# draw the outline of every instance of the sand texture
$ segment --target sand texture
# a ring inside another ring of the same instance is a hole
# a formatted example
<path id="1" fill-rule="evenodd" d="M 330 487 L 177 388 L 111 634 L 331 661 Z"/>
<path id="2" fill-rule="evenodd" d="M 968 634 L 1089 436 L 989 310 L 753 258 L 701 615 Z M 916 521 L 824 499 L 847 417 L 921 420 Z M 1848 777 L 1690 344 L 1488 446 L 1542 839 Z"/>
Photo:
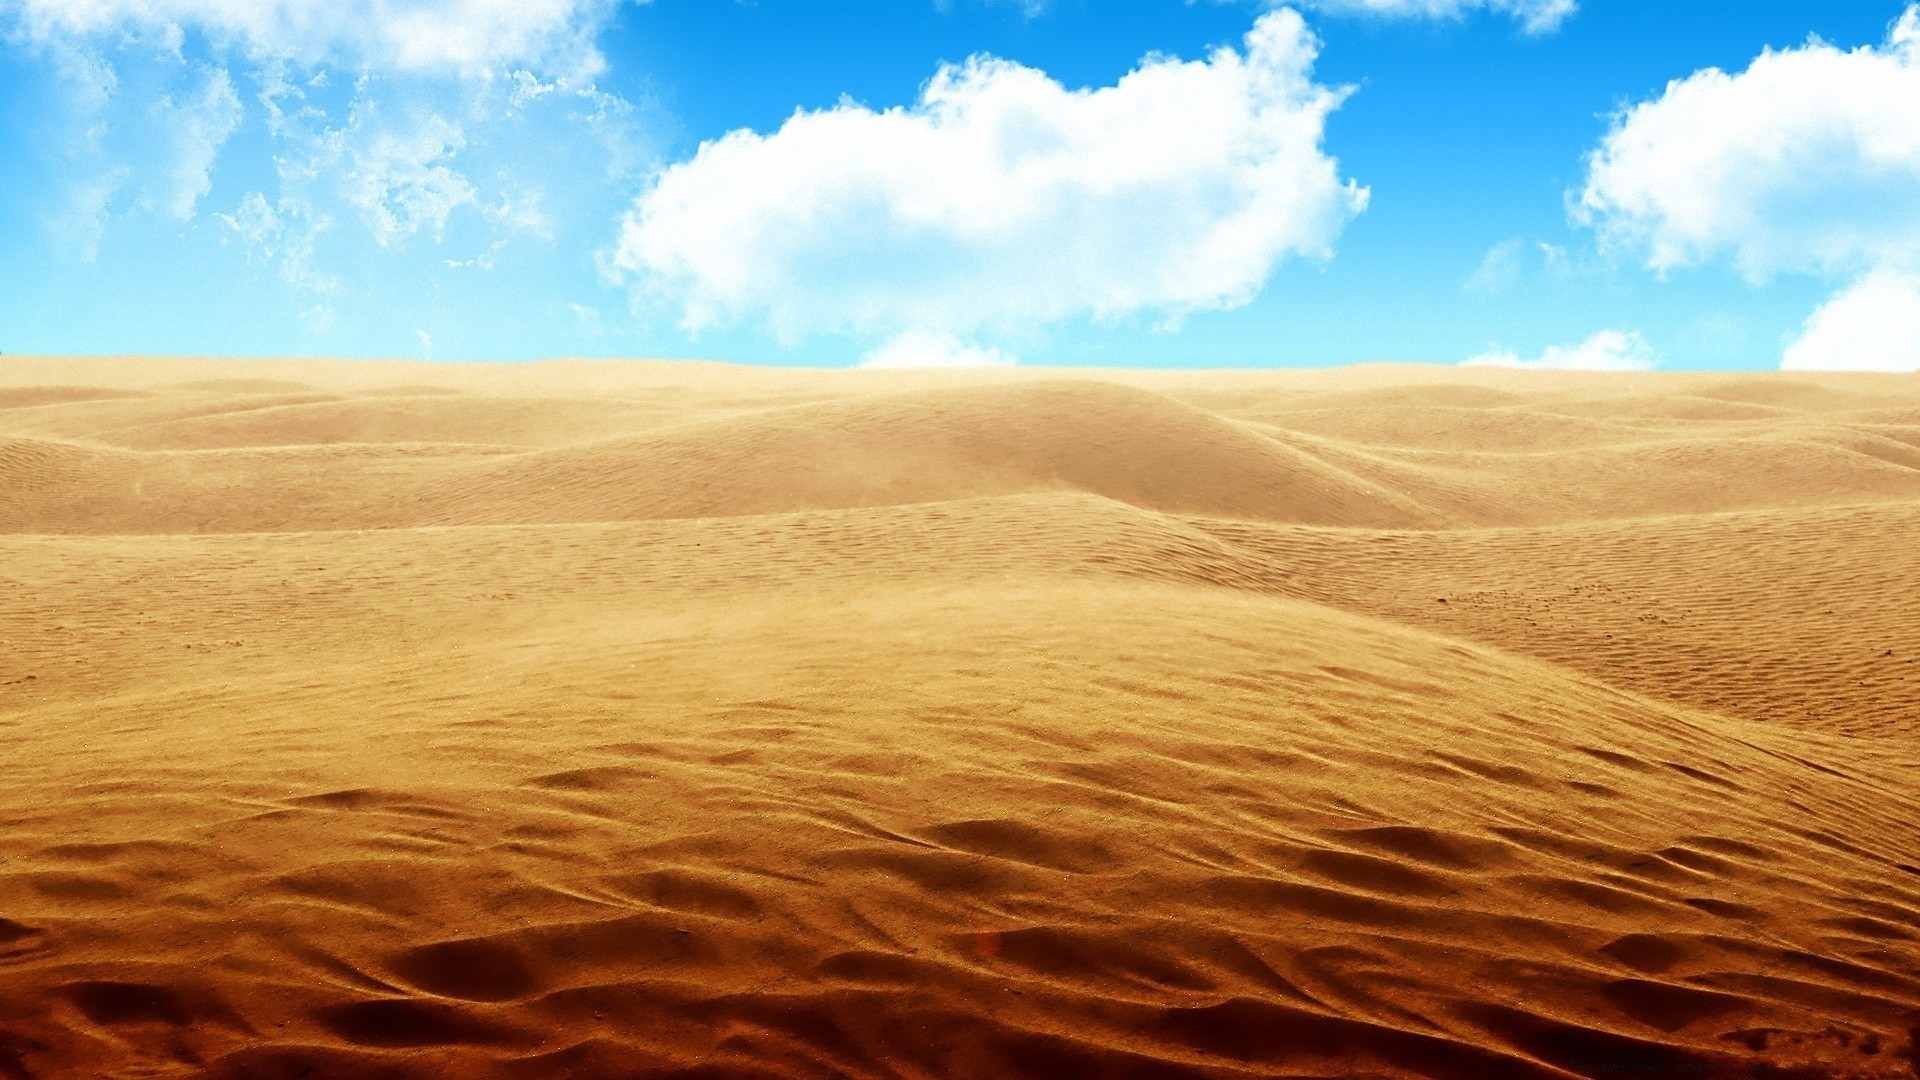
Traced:
<path id="1" fill-rule="evenodd" d="M 1577 374 L 1385 366 L 1293 373 L 823 372 L 639 363 L 496 365 L 0 357 L 0 1078 L 1224 1077 L 1914 1077 L 1920 1066 L 1920 377 Z"/>

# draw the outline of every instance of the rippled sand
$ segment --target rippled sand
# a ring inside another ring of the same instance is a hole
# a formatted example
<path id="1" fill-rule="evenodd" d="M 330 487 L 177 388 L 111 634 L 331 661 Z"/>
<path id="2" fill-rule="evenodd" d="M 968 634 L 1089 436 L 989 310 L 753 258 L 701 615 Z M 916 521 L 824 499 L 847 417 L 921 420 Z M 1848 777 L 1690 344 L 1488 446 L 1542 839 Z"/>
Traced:
<path id="1" fill-rule="evenodd" d="M 0 1068 L 0 1077 L 223 1077 L 1914 1077 L 1920 1049 L 1920 377 L 1556 374 L 1395 366 L 1278 373 L 812 372 L 646 363 L 456 365 L 0 358 Z"/>

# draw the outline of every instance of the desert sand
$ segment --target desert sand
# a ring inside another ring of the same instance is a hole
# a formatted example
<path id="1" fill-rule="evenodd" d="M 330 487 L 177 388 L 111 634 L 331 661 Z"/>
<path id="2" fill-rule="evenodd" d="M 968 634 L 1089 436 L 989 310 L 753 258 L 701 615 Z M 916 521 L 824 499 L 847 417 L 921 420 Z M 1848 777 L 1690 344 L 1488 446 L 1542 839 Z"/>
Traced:
<path id="1" fill-rule="evenodd" d="M 636 361 L 492 365 L 2 357 L 0 371 L 0 1077 L 1226 1077 L 1915 1076 L 1920 1055 L 1920 377 L 1560 373 L 1398 366 L 1288 372 L 820 372 Z"/>

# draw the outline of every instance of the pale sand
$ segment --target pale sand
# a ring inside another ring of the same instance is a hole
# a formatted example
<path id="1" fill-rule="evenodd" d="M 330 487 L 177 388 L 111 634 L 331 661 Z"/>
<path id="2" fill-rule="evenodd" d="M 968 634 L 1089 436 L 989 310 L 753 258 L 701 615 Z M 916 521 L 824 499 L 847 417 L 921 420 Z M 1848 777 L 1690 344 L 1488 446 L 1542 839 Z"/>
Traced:
<path id="1" fill-rule="evenodd" d="M 0 358 L 0 1077 L 400 1077 L 1915 1076 L 1920 1016 L 1920 377 L 1570 374 L 1398 367 L 1279 373 L 821 372 L 642 363 L 459 365 Z"/>

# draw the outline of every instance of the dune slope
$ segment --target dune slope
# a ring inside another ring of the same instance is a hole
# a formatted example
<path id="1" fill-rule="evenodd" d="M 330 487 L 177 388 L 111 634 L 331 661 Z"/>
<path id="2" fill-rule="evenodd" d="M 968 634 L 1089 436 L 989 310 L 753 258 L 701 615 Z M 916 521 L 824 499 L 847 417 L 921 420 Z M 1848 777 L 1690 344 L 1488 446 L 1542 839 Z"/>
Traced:
<path id="1" fill-rule="evenodd" d="M 605 364 L 596 401 L 578 370 L 43 361 L 0 372 L 0 750 L 0 1077 L 1305 1077 L 1913 1077 L 1920 1068 L 1920 858 L 1915 514 L 1900 453 L 1920 391 L 1902 382 L 1378 371 L 1231 376 L 771 375 Z"/>

